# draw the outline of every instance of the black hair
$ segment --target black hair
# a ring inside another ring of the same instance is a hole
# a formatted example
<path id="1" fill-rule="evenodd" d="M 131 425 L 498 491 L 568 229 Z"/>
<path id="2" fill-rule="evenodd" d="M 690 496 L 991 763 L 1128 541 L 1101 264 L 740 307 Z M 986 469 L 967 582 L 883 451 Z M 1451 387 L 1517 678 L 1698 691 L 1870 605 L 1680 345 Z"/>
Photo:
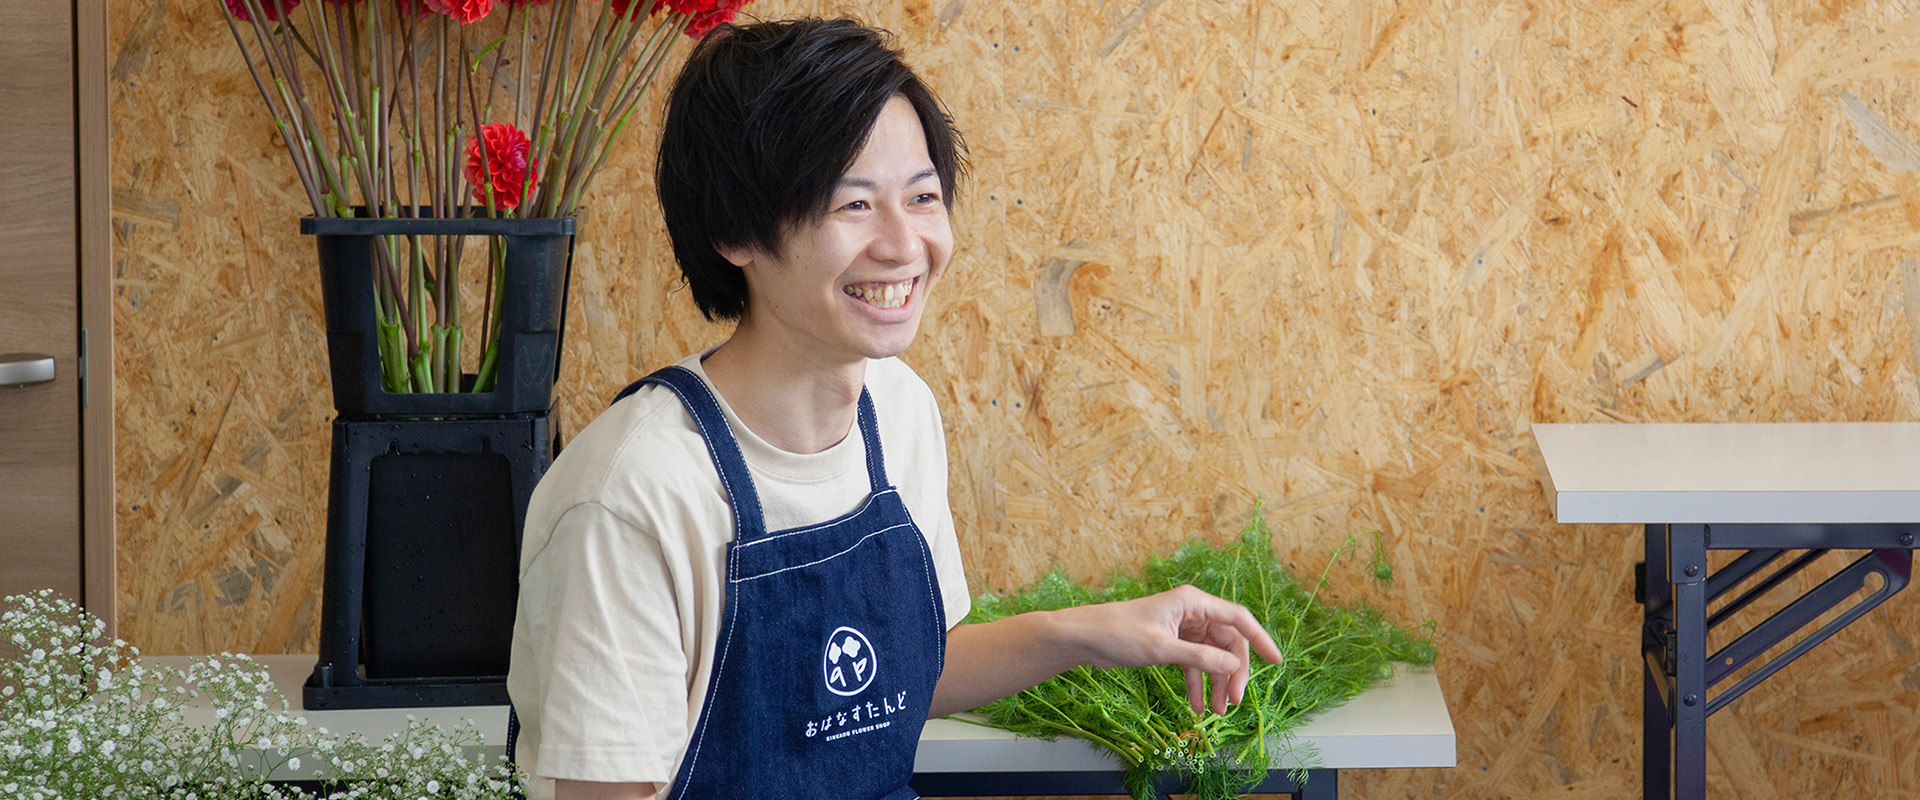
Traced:
<path id="1" fill-rule="evenodd" d="M 787 228 L 825 216 L 834 186 L 859 155 L 883 106 L 896 94 L 910 101 L 924 130 L 931 159 L 949 209 L 956 196 L 958 179 L 966 169 L 964 144 L 943 106 L 891 45 L 892 35 L 846 19 L 804 19 L 719 26 L 698 43 L 673 84 L 657 162 L 656 187 L 675 256 L 698 307 L 708 319 L 738 319 L 747 307 L 748 290 L 743 271 L 724 258 L 716 247 L 752 247 L 778 254 Z"/>

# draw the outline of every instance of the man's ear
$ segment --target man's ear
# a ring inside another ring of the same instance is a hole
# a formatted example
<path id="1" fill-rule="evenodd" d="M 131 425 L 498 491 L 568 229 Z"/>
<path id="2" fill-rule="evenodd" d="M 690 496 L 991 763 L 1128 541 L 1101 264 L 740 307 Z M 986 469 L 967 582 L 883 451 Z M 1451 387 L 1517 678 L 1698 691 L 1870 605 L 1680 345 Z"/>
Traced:
<path id="1" fill-rule="evenodd" d="M 713 248 L 724 258 L 738 268 L 744 268 L 755 260 L 758 250 L 752 246 L 741 246 L 713 243 Z"/>

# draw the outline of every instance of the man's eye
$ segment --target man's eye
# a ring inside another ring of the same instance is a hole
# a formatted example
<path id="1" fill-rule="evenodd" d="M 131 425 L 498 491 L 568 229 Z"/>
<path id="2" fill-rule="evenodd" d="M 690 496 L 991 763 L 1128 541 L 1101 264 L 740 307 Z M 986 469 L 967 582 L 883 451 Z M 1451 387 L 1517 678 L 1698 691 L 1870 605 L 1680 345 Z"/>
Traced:
<path id="1" fill-rule="evenodd" d="M 861 200 L 857 200 L 848 203 L 841 208 L 852 210 L 865 210 L 869 207 L 867 201 Z"/>
<path id="2" fill-rule="evenodd" d="M 917 195 L 913 198 L 913 202 L 919 204 L 924 204 L 938 202 L 940 198 L 937 193 L 928 192 Z"/>

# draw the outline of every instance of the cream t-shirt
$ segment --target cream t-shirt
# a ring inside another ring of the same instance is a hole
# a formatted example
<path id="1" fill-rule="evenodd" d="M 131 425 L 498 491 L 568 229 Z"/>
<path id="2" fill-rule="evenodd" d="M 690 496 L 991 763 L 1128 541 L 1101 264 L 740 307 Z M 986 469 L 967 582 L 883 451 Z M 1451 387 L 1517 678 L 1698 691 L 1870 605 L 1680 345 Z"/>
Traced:
<path id="1" fill-rule="evenodd" d="M 575 437 L 541 480 L 529 503 L 524 533 L 508 688 L 522 725 L 516 759 L 530 777 L 527 795 L 533 800 L 552 798 L 554 779 L 669 784 L 674 778 L 705 699 L 723 616 L 726 546 L 733 538 L 733 515 L 705 442 L 676 394 L 650 384 L 610 407 Z M 865 381 L 875 406 L 886 470 L 929 545 L 949 627 L 965 617 L 971 607 L 947 496 L 948 467 L 941 419 L 930 388 L 898 358 L 869 361 Z M 795 454 L 773 447 L 746 428 L 722 399 L 721 405 L 761 498 L 768 531 L 822 523 L 853 511 L 870 494 L 863 438 L 854 426 L 842 442 L 819 454 Z M 713 388 L 700 363 L 709 350 L 680 362 Z"/>

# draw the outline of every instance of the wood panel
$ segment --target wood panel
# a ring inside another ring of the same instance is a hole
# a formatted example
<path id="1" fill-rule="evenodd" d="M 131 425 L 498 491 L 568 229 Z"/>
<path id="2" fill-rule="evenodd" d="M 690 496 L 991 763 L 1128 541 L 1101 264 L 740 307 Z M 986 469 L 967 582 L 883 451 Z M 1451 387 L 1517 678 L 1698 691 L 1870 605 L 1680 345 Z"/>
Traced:
<path id="1" fill-rule="evenodd" d="M 21 387 L 0 387 L 0 554 L 0 595 L 47 588 L 75 601 L 82 598 L 79 389 L 76 214 L 73 16 L 70 4 L 44 2 L 8 3 L 0 12 L 0 108 L 7 109 L 0 135 L 17 149 L 0 163 L 0 231 L 6 254 L 0 257 L 0 352 L 53 356 L 55 380 Z"/>
<path id="2" fill-rule="evenodd" d="M 1354 563 L 1343 593 L 1439 624 L 1442 677 L 1461 737 L 1459 769 L 1353 775 L 1351 797 L 1621 797 L 1639 781 L 1637 611 L 1629 595 L 1638 534 L 1623 527 L 1553 525 L 1525 441 L 1531 421 L 1908 420 L 1920 415 L 1920 278 L 1910 260 L 1920 246 L 1920 119 L 1914 118 L 1920 18 L 1908 0 L 1741 3 L 1728 0 L 1307 0 L 1298 3 L 907 0 L 846 6 L 764 0 L 752 8 L 768 16 L 847 8 L 893 30 L 950 106 L 972 146 L 974 173 L 956 217 L 957 259 L 909 360 L 939 393 L 952 449 L 954 508 L 975 589 L 1013 587 L 1057 563 L 1090 578 L 1195 537 L 1224 538 L 1262 497 L 1290 563 L 1313 572 L 1347 533 L 1380 528 L 1398 569 L 1393 590 L 1370 594 Z M 156 652 L 311 649 L 320 574 L 328 404 L 312 248 L 293 229 L 303 202 L 211 3 L 112 0 L 121 595 L 124 631 Z M 1903 595 L 1714 721 L 1716 796 L 1920 796 L 1920 676 L 1911 653 L 1920 604 Z M 672 269 L 650 189 L 651 127 L 609 164 L 582 217 L 561 426 L 576 431 L 626 381 L 727 334 L 699 320 Z"/>

